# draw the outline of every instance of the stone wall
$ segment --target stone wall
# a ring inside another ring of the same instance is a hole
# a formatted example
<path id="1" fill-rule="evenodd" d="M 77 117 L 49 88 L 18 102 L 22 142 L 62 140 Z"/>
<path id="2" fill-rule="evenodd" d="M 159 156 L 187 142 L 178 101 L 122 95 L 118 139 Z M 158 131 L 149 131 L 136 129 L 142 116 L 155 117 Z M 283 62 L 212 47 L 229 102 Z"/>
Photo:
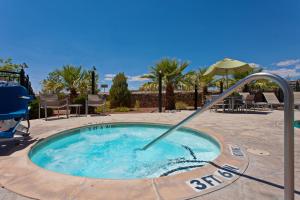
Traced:
<path id="1" fill-rule="evenodd" d="M 140 107 L 149 108 L 158 106 L 158 93 L 152 92 L 132 92 L 131 97 L 131 106 L 134 107 L 136 101 L 138 100 L 140 104 Z M 181 101 L 185 103 L 189 106 L 194 106 L 194 92 L 175 92 L 175 100 L 176 102 Z M 255 95 L 255 101 L 258 102 L 264 102 L 265 100 L 264 96 L 263 96 L 262 92 L 256 92 L 258 91 L 250 93 Z M 279 100 L 279 101 L 283 101 L 283 95 L 278 91 L 265 91 L 268 92 L 274 92 Z M 198 106 L 202 106 L 202 93 L 198 93 Z M 165 105 L 165 94 L 163 91 L 163 108 Z M 220 93 L 214 92 L 210 92 L 207 94 L 218 94 Z"/>
<path id="2" fill-rule="evenodd" d="M 142 108 L 151 108 L 158 107 L 158 92 L 149 92 L 131 91 L 131 107 L 135 107 L 136 100 L 137 101 L 139 101 L 141 109 Z M 194 93 L 193 91 L 187 92 L 182 91 L 175 92 L 175 100 L 176 102 L 181 101 L 192 107 L 194 106 Z M 265 99 L 261 91 L 254 91 L 250 93 L 255 95 L 255 102 L 263 102 L 266 100 Z M 266 92 L 274 92 L 281 103 L 283 101 L 283 97 L 282 92 L 275 90 L 264 91 Z M 202 94 L 200 91 L 198 94 L 198 106 L 202 106 L 203 105 L 202 100 Z M 220 93 L 217 91 L 210 91 L 206 94 L 209 95 L 217 95 Z M 163 90 L 163 108 L 165 105 L 165 93 Z M 108 91 L 105 95 L 108 100 L 109 98 L 109 94 Z"/>
<path id="3" fill-rule="evenodd" d="M 158 93 L 152 92 L 132 92 L 131 97 L 131 106 L 134 107 L 136 101 L 139 101 L 140 103 L 140 107 L 149 108 L 158 106 Z M 175 100 L 176 102 L 181 101 L 185 103 L 189 106 L 194 106 L 194 92 L 175 92 Z M 198 94 L 198 105 L 199 107 L 202 103 L 201 94 Z M 165 93 L 163 93 L 163 108 L 165 105 Z"/>

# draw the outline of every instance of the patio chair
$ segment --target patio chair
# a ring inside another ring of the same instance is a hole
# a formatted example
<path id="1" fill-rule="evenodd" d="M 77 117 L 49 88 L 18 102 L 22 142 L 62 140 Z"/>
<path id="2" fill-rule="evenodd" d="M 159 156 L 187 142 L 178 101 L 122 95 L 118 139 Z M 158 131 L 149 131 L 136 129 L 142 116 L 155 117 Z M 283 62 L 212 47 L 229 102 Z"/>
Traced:
<path id="1" fill-rule="evenodd" d="M 271 107 L 271 109 L 273 109 L 273 105 L 285 106 L 284 105 L 284 104 L 280 102 L 279 101 L 274 93 L 263 93 L 263 95 L 264 95 L 267 102 L 267 105 Z"/>
<path id="2" fill-rule="evenodd" d="M 43 109 L 44 109 L 45 116 L 45 120 L 47 120 L 48 115 L 47 110 L 49 108 L 56 109 L 58 112 L 58 118 L 60 113 L 59 114 L 60 109 L 65 108 L 66 110 L 66 115 L 68 119 L 69 117 L 69 102 L 68 98 L 65 98 L 60 100 L 57 95 L 53 94 L 49 95 L 50 94 L 40 94 L 39 97 L 40 100 L 39 105 L 39 119 L 40 117 L 40 110 Z"/>
<path id="3" fill-rule="evenodd" d="M 101 106 L 105 106 L 104 107 L 105 110 L 106 103 L 106 99 L 104 98 L 105 97 L 101 98 L 97 95 L 95 95 L 89 94 L 87 97 L 86 102 L 86 106 L 85 111 L 86 109 L 86 115 L 88 115 L 88 108 L 91 107 L 96 108 Z"/>
<path id="4" fill-rule="evenodd" d="M 300 92 L 294 92 L 294 102 L 295 108 L 296 106 L 299 110 L 300 104 Z"/>
<path id="5" fill-rule="evenodd" d="M 252 108 L 254 109 L 254 111 L 257 105 L 255 102 L 255 95 L 250 95 L 248 92 L 248 94 L 243 101 L 243 103 L 240 108 L 242 110 L 246 110 L 247 113 Z"/>
<path id="6" fill-rule="evenodd" d="M 7 141 L 21 140 L 29 135 L 30 124 L 28 114 L 29 116 L 29 110 L 28 105 L 32 98 L 28 94 L 27 89 L 22 86 L 16 85 L 12 86 L 0 86 L 0 94 L 3 94 L 3 97 L 0 98 L 0 142 Z M 22 120 L 27 120 L 27 127 L 20 124 Z M 22 132 L 16 131 L 22 125 Z M 24 128 L 27 130 L 23 133 Z"/>
<path id="7" fill-rule="evenodd" d="M 225 112 L 225 108 L 226 106 L 228 107 L 229 105 L 227 101 L 223 100 L 222 100 L 216 104 L 212 107 L 211 106 L 210 111 L 215 110 L 217 112 L 219 108 L 222 108 L 223 112 Z M 213 101 L 220 95 L 211 95 L 206 99 L 208 99 L 208 103 Z"/>
<path id="8" fill-rule="evenodd" d="M 249 92 L 239 92 L 239 95 L 242 96 L 242 100 L 245 101 L 246 99 L 250 94 Z"/>
<path id="9" fill-rule="evenodd" d="M 237 109 L 240 110 L 238 109 L 242 110 L 246 108 L 247 108 L 247 107 L 246 103 L 247 105 L 250 101 L 245 102 L 247 101 L 245 100 L 249 97 L 250 93 L 248 92 L 239 92 L 240 98 L 241 99 L 236 99 L 236 101 Z"/>

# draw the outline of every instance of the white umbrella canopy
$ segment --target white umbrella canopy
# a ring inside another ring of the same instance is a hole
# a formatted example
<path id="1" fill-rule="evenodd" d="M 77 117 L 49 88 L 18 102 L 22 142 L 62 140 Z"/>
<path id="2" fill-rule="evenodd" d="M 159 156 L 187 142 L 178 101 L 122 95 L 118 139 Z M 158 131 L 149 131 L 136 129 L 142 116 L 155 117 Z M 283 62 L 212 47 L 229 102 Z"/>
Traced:
<path id="1" fill-rule="evenodd" d="M 222 60 L 217 62 L 209 67 L 207 71 L 204 74 L 204 76 L 224 75 L 226 76 L 227 84 L 227 89 L 228 87 L 228 75 L 230 74 L 241 73 L 251 71 L 254 69 L 250 64 L 240 61 L 228 58 L 226 58 Z"/>

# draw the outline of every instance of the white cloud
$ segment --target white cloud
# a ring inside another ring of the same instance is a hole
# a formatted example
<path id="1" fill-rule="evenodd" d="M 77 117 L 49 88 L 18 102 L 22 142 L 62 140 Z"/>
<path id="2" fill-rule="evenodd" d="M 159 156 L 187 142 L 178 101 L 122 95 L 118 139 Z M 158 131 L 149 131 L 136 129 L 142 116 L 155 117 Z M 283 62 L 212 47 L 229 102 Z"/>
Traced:
<path id="1" fill-rule="evenodd" d="M 300 64 L 296 64 L 298 65 L 295 65 L 295 69 L 300 69 Z"/>
<path id="2" fill-rule="evenodd" d="M 126 75 L 128 82 L 141 82 L 149 80 L 150 79 L 144 78 L 141 77 L 144 75 L 138 75 L 134 76 Z M 115 74 L 105 74 L 104 79 L 104 80 L 108 81 L 112 81 L 112 79 L 117 75 Z"/>
<path id="3" fill-rule="evenodd" d="M 249 63 L 250 66 L 256 68 L 258 68 L 262 65 L 255 63 Z"/>
<path id="4" fill-rule="evenodd" d="M 108 81 L 112 81 L 112 79 L 117 75 L 115 74 L 106 74 L 105 73 L 104 80 Z"/>
<path id="5" fill-rule="evenodd" d="M 290 59 L 288 60 L 280 61 L 274 64 L 277 66 L 282 67 L 284 67 L 298 64 L 300 63 L 300 59 Z"/>
<path id="6" fill-rule="evenodd" d="M 146 78 L 142 78 L 143 75 L 138 75 L 136 76 L 127 76 L 128 80 L 128 81 L 133 82 L 140 82 L 146 81 L 150 80 Z"/>
<path id="7" fill-rule="evenodd" d="M 295 77 L 300 76 L 300 72 L 298 72 L 297 73 L 296 68 L 288 69 L 290 68 L 281 68 L 279 69 L 275 69 L 267 70 L 263 70 L 266 72 L 273 73 L 283 77 Z"/>

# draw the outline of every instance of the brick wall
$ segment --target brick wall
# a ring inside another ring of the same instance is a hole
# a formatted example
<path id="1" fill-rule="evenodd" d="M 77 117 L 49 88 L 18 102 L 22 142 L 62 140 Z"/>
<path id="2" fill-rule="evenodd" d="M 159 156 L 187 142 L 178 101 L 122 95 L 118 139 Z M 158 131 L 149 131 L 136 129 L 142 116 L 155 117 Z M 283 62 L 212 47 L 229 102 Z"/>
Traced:
<path id="1" fill-rule="evenodd" d="M 158 93 L 156 92 L 146 92 L 132 91 L 131 94 L 131 107 L 134 107 L 137 100 L 140 102 L 140 107 L 143 108 L 151 108 L 158 107 Z M 192 92 L 175 92 L 175 102 L 181 101 L 185 103 L 189 106 L 194 106 L 194 92 L 190 91 Z M 265 99 L 262 93 L 263 92 L 256 91 L 255 92 L 251 92 L 251 94 L 255 94 L 255 100 L 256 102 L 260 102 L 265 101 Z M 198 106 L 204 105 L 202 103 L 202 93 L 198 93 Z M 276 96 L 278 97 L 279 101 L 283 101 L 282 95 L 277 91 L 275 91 Z M 163 92 L 163 108 L 165 105 L 165 92 Z M 211 92 L 207 92 L 209 93 L 206 95 L 213 94 L 219 94 L 219 92 L 215 91 Z M 267 91 L 265 92 L 274 92 L 274 90 Z M 109 94 L 107 92 L 106 96 L 109 98 Z"/>
<path id="2" fill-rule="evenodd" d="M 153 107 L 157 107 L 158 105 L 158 93 L 152 92 L 132 92 L 131 97 L 131 106 L 134 107 L 136 101 L 138 100 L 140 103 L 140 107 L 148 108 Z M 189 106 L 194 106 L 194 92 L 175 92 L 175 100 L 176 102 L 181 101 L 185 103 Z M 198 94 L 198 106 L 201 105 L 202 101 L 201 100 L 201 94 Z M 163 106 L 165 106 L 165 93 L 163 93 Z"/>

